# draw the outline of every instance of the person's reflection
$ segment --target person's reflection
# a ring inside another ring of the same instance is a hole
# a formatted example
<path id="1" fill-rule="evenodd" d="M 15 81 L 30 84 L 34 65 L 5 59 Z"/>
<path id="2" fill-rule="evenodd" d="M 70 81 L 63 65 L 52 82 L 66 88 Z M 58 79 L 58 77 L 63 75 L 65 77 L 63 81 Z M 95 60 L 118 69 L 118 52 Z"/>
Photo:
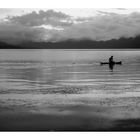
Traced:
<path id="1" fill-rule="evenodd" d="M 116 64 L 111 63 L 109 64 L 109 68 L 113 73 L 113 69 L 115 65 Z"/>

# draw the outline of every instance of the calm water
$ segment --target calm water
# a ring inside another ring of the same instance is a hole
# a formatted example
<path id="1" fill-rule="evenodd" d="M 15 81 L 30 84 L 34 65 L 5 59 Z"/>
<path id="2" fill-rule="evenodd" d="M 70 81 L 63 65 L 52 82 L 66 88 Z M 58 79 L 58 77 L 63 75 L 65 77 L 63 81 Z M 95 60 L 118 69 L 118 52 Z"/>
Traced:
<path id="1" fill-rule="evenodd" d="M 39 92 L 44 89 L 44 90 L 67 87 L 78 87 L 80 88 L 85 87 L 92 88 L 92 90 L 101 91 L 111 93 L 115 92 L 119 93 L 126 92 L 139 91 L 140 81 L 140 51 L 136 50 L 130 51 L 126 51 L 90 50 L 46 50 L 0 50 L 0 88 L 2 91 L 11 90 L 37 90 L 41 89 Z M 101 66 L 99 61 L 108 61 L 109 55 L 113 55 L 115 61 L 121 61 L 124 63 L 121 65 L 115 65 L 113 71 L 109 69 L 108 65 Z M 67 90 L 64 92 L 67 93 Z"/>
<path id="2" fill-rule="evenodd" d="M 4 130 L 10 128 L 14 130 L 18 130 L 18 128 L 26 130 L 57 130 L 57 128 L 61 130 L 76 128 L 78 129 L 82 127 L 82 131 L 89 128 L 92 130 L 103 128 L 107 129 L 117 125 L 116 121 L 121 120 L 134 119 L 134 124 L 128 121 L 129 128 L 139 128 L 139 120 L 138 125 L 135 119 L 139 119 L 140 113 L 140 51 L 138 50 L 117 51 L 101 50 L 0 50 L 0 122 L 1 126 L 0 129 Z M 100 65 L 101 61 L 106 62 L 111 55 L 113 55 L 115 61 L 122 61 L 122 65 L 115 65 L 112 71 L 108 65 Z M 127 128 L 128 126 L 125 122 L 124 125 L 122 123 L 122 128 Z M 47 116 L 39 118 L 42 114 Z M 119 127 L 120 129 L 120 122 Z"/>

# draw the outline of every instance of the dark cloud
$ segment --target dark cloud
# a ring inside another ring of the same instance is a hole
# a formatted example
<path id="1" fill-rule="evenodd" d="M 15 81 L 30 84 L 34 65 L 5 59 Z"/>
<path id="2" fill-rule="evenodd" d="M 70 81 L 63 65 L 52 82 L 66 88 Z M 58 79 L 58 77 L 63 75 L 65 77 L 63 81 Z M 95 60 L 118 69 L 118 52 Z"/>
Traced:
<path id="1" fill-rule="evenodd" d="M 19 43 L 26 41 L 46 41 L 51 39 L 52 35 L 57 30 L 63 29 L 63 27 L 71 26 L 73 23 L 70 16 L 65 14 L 61 12 L 56 12 L 52 10 L 44 11 L 40 10 L 42 11 L 36 12 L 34 11 L 30 13 L 24 14 L 26 15 L 17 16 L 7 17 L 8 21 L 7 20 L 1 23 L 0 24 L 0 40 L 3 41 L 14 44 Z M 46 28 L 42 28 L 44 27 L 48 27 L 48 29 Z M 47 25 L 49 26 L 44 26 Z M 50 28 L 51 26 L 51 30 Z"/>
<path id="2" fill-rule="evenodd" d="M 4 42 L 15 44 L 20 43 L 26 41 L 43 41 L 42 38 L 43 35 L 45 31 L 42 29 L 36 29 L 24 26 L 17 24 L 7 23 L 3 23 L 5 24 L 0 24 L 0 41 L 6 41 Z"/>
<path id="3" fill-rule="evenodd" d="M 39 26 L 44 24 L 48 25 L 49 24 L 55 26 L 67 26 L 72 24 L 68 21 L 70 20 L 70 16 L 65 14 L 61 12 L 57 12 L 53 10 L 51 10 L 45 11 L 41 10 L 38 12 L 32 11 L 34 12 L 30 13 L 20 16 L 16 16 L 8 18 L 11 22 L 24 25 L 25 26 Z M 64 22 L 61 20 L 67 20 L 68 22 Z"/>
<path id="4" fill-rule="evenodd" d="M 111 14 L 106 14 L 99 16 L 93 17 L 89 19 L 90 18 L 85 19 L 87 18 L 80 19 L 81 23 L 77 24 L 73 24 L 73 25 L 60 32 L 56 36 L 56 33 L 54 39 L 56 39 L 56 41 L 58 41 L 70 39 L 77 39 L 77 40 L 81 39 L 85 39 L 98 40 L 96 41 L 103 40 L 118 39 L 122 37 L 127 37 L 125 38 L 131 37 L 135 37 L 136 35 L 140 35 L 140 13 L 133 13 L 129 15 Z M 85 21 L 87 22 L 84 22 Z M 53 39 L 53 36 L 52 37 Z"/>

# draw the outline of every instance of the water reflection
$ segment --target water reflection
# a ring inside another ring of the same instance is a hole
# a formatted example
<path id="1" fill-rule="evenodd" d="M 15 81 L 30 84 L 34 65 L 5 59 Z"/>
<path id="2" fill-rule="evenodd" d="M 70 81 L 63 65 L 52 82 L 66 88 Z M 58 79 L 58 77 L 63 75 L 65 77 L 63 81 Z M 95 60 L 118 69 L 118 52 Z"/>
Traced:
<path id="1" fill-rule="evenodd" d="M 109 68 L 113 73 L 113 71 L 115 64 L 109 64 Z"/>

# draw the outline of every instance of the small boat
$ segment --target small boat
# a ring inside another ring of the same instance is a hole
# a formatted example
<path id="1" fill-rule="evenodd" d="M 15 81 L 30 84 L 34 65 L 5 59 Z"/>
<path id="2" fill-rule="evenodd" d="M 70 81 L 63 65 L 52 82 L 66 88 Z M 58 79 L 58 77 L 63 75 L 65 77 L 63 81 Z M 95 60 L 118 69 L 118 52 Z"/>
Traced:
<path id="1" fill-rule="evenodd" d="M 100 62 L 101 65 L 109 64 L 110 65 L 115 65 L 116 64 L 121 65 L 122 63 L 122 61 L 118 61 L 120 62 L 110 62 L 112 63 L 106 62 Z"/>

